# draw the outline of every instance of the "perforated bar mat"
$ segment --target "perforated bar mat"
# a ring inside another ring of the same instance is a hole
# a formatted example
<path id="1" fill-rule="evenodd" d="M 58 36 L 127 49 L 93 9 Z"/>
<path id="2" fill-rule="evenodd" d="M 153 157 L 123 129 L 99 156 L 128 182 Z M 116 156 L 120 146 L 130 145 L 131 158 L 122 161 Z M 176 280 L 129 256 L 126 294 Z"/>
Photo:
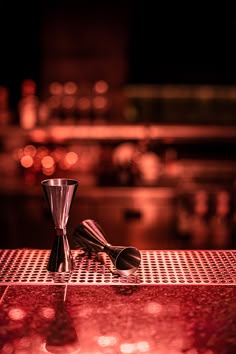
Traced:
<path id="1" fill-rule="evenodd" d="M 16 250 L 0 250 L 0 285 L 13 284 L 44 284 L 67 283 L 72 285 L 85 284 L 97 285 L 134 284 L 148 284 L 152 285 L 161 284 L 188 284 L 207 285 L 214 284 L 219 285 L 236 284 L 236 251 L 228 250 L 211 251 L 187 250 L 159 250 L 161 251 L 147 250 L 141 251 L 142 258 L 140 266 L 134 275 L 126 276 L 118 276 L 112 272 L 113 266 L 109 258 L 106 254 L 101 254 L 100 259 L 94 257 L 90 258 L 79 251 L 72 251 L 75 262 L 75 268 L 71 274 L 65 273 L 51 273 L 46 270 L 50 250 L 18 249 Z"/>

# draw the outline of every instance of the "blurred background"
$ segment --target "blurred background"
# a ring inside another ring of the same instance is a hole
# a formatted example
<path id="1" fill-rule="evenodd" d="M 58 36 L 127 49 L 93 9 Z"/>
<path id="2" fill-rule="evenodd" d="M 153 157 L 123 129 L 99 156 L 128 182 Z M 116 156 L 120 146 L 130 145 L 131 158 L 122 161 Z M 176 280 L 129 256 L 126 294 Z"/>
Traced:
<path id="1" fill-rule="evenodd" d="M 80 183 L 68 222 L 69 240 L 73 248 L 73 230 L 85 217 L 98 220 L 112 244 L 133 245 L 141 249 L 223 249 L 236 247 L 236 77 L 235 62 L 236 17 L 232 9 L 215 5 L 214 10 L 200 7 L 171 8 L 140 1 L 120 1 L 114 4 L 107 1 L 66 1 L 16 2 L 3 0 L 0 5 L 0 206 L 1 248 L 16 248 L 21 247 L 50 248 L 54 235 L 52 219 L 41 188 L 41 181 L 50 177 L 76 178 Z"/>

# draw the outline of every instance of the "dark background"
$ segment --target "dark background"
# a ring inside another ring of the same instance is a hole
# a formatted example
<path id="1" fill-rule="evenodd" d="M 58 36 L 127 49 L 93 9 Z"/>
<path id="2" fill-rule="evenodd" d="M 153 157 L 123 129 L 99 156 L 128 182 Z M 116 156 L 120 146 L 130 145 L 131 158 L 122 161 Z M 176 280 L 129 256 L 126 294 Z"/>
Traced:
<path id="1" fill-rule="evenodd" d="M 223 6 L 215 5 L 209 9 L 199 3 L 176 8 L 171 3 L 164 8 L 156 5 L 156 11 L 153 6 L 143 3 L 143 5 L 138 5 L 134 7 L 131 31 L 131 38 L 130 77 L 131 81 L 140 82 L 164 83 L 168 82 L 175 83 L 198 83 L 221 84 L 234 84 L 236 79 L 235 62 L 235 48 L 236 30 L 235 13 L 227 5 Z"/>
<path id="2" fill-rule="evenodd" d="M 214 4 L 214 8 L 207 9 L 200 4 L 196 5 L 178 7 L 168 4 L 164 7 L 151 2 L 135 1 L 123 1 L 112 4 L 106 1 L 97 2 L 91 1 L 84 3 L 80 1 L 51 1 L 34 2 L 24 1 L 17 2 L 9 1 L 0 1 L 0 32 L 1 36 L 0 83 L 10 87 L 12 103 L 18 100 L 20 82 L 27 77 L 34 79 L 39 83 L 41 79 L 43 47 L 41 34 L 45 23 L 45 18 L 54 17 L 60 12 L 61 23 L 63 27 L 63 15 L 65 19 L 69 16 L 78 17 L 78 22 L 82 27 L 86 21 L 79 21 L 84 17 L 96 33 L 96 24 L 95 17 L 102 18 L 104 23 L 108 23 L 107 28 L 109 32 L 109 24 L 114 17 L 125 30 L 128 38 L 125 49 L 126 53 L 127 69 L 124 83 L 159 83 L 203 83 L 226 85 L 232 85 L 236 83 L 236 56 L 235 51 L 236 23 L 234 10 L 224 3 L 224 7 Z"/>

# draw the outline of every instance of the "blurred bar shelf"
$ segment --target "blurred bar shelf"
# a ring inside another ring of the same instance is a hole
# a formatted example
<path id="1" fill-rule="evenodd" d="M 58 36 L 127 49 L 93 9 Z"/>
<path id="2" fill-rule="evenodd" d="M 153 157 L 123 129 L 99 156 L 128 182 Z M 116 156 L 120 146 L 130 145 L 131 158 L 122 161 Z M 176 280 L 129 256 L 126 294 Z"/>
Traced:
<path id="1" fill-rule="evenodd" d="M 1 127 L 0 137 L 14 136 L 31 139 L 33 141 L 39 142 L 48 141 L 57 142 L 69 140 L 109 140 L 139 140 L 148 138 L 149 139 L 202 139 L 236 139 L 236 125 L 224 126 L 218 125 L 214 126 L 196 125 L 155 125 L 151 124 L 119 125 L 107 125 L 103 124 L 95 125 L 55 125 L 44 127 L 37 127 L 31 130 L 24 130 L 21 128 L 16 126 L 8 127 Z"/>
<path id="2" fill-rule="evenodd" d="M 125 198 L 128 194 L 129 198 L 155 198 L 166 199 L 173 198 L 176 194 L 174 189 L 170 187 L 123 187 L 111 186 L 107 187 L 95 186 L 84 186 L 80 188 L 78 198 L 110 198 Z M 32 185 L 25 183 L 23 179 L 18 177 L 10 177 L 8 178 L 0 178 L 0 191 L 1 195 L 22 195 L 20 194 L 31 196 L 42 196 L 42 193 L 40 181 L 36 184 Z"/>

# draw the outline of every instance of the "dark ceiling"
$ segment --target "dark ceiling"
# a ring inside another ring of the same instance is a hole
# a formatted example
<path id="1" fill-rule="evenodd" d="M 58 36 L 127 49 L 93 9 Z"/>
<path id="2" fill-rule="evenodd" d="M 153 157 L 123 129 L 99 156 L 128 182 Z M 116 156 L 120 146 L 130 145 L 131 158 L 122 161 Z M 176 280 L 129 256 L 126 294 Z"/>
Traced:
<path id="1" fill-rule="evenodd" d="M 63 10 L 66 16 L 70 14 L 82 14 L 85 8 L 87 16 L 91 14 L 100 16 L 101 12 L 106 12 L 107 19 L 115 14 L 118 8 L 124 10 L 129 17 L 127 28 L 129 37 L 128 58 L 128 83 L 198 83 L 221 84 L 236 84 L 236 55 L 235 50 L 236 28 L 236 22 L 233 10 L 229 8 L 215 7 L 209 10 L 199 7 L 172 8 L 169 3 L 163 8 L 153 2 L 135 1 L 123 1 L 112 4 L 106 1 L 96 2 L 71 1 L 47 1 L 35 2 L 23 1 L 19 2 L 7 1 L 1 1 L 0 8 L 1 57 L 0 62 L 0 84 L 5 84 L 11 87 L 16 86 L 23 78 L 28 77 L 38 80 L 40 73 L 40 32 L 45 14 L 52 16 L 57 10 Z"/>

